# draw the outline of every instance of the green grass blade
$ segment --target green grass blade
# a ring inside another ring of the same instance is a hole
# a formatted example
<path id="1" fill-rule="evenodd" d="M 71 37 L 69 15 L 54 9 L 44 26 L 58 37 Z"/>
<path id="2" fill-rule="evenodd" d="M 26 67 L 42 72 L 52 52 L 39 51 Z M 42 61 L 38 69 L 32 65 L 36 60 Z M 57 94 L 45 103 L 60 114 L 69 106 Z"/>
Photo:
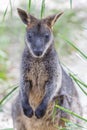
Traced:
<path id="1" fill-rule="evenodd" d="M 65 118 L 62 118 L 60 119 L 67 123 L 71 123 L 71 124 L 83 129 L 86 129 L 87 130 L 87 128 L 84 127 L 79 124 L 71 122 L 71 121 Z"/>
<path id="2" fill-rule="evenodd" d="M 70 0 L 70 7 L 72 10 L 72 0 Z"/>
<path id="3" fill-rule="evenodd" d="M 63 36 L 61 35 L 58 36 L 63 39 L 66 43 L 70 45 L 74 48 L 76 49 L 74 50 L 77 50 L 80 54 L 82 56 L 87 60 L 87 55 L 85 54 L 74 44 Z"/>
<path id="4" fill-rule="evenodd" d="M 83 92 L 87 97 L 87 92 L 83 89 L 81 85 L 83 85 L 84 86 L 81 81 L 80 81 L 74 77 L 75 76 L 70 73 L 70 75 L 73 79 Z"/>
<path id="5" fill-rule="evenodd" d="M 6 129 L 0 129 L 1 130 L 13 130 L 13 128 L 8 128 Z"/>
<path id="6" fill-rule="evenodd" d="M 82 28 L 86 30 L 87 30 L 87 27 L 83 26 Z"/>
<path id="7" fill-rule="evenodd" d="M 87 84 L 84 83 L 79 77 L 75 76 L 75 74 L 71 72 L 69 73 L 72 78 L 76 81 L 82 85 L 86 88 L 87 88 Z"/>
<path id="8" fill-rule="evenodd" d="M 0 50 L 0 59 L 1 57 L 5 59 L 7 58 L 7 55 L 4 51 Z"/>
<path id="9" fill-rule="evenodd" d="M 0 101 L 0 105 L 2 105 L 5 100 L 15 91 L 18 87 L 14 87 L 4 98 Z"/>
<path id="10" fill-rule="evenodd" d="M 11 13 L 11 18 L 13 13 L 12 5 L 12 1 L 10 0 L 9 0 Z"/>
<path id="11" fill-rule="evenodd" d="M 8 10 L 8 6 L 7 6 L 4 12 L 3 16 L 3 20 L 1 21 L 4 21 Z"/>
<path id="12" fill-rule="evenodd" d="M 54 122 L 56 115 L 57 108 L 55 107 L 54 107 L 52 115 L 53 122 Z M 58 100 L 57 102 L 56 100 L 55 105 L 58 104 Z"/>
<path id="13" fill-rule="evenodd" d="M 86 96 L 87 96 L 87 92 L 83 89 L 83 87 L 87 88 L 87 84 L 83 82 L 80 78 L 75 75 L 77 74 L 75 74 L 67 67 L 63 64 L 66 68 L 67 69 L 70 76 L 75 82 L 79 87 Z"/>
<path id="14" fill-rule="evenodd" d="M 87 93 L 78 82 L 76 82 L 77 84 L 86 96 L 87 96 Z"/>
<path id="15" fill-rule="evenodd" d="M 86 119 L 75 113 L 61 106 L 57 105 L 54 106 L 56 107 L 63 111 L 76 117 L 86 122 L 87 122 L 87 119 Z"/>
<path id="16" fill-rule="evenodd" d="M 45 0 L 42 0 L 41 11 L 40 15 L 41 19 L 42 19 L 45 9 Z"/>
<path id="17" fill-rule="evenodd" d="M 28 0 L 28 10 L 30 13 L 31 5 L 31 0 Z"/>

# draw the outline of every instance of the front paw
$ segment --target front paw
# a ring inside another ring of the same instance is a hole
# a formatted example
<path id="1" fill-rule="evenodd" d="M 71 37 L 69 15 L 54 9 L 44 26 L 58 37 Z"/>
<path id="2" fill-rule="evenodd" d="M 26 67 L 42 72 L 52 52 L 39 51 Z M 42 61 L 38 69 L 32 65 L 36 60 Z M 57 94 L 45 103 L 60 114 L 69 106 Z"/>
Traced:
<path id="1" fill-rule="evenodd" d="M 32 110 L 31 106 L 27 105 L 23 107 L 24 114 L 28 117 L 31 118 L 33 115 L 33 108 Z"/>
<path id="2" fill-rule="evenodd" d="M 44 105 L 40 105 L 36 110 L 35 112 L 35 116 L 39 119 L 43 117 L 45 115 L 46 111 L 46 107 Z"/>

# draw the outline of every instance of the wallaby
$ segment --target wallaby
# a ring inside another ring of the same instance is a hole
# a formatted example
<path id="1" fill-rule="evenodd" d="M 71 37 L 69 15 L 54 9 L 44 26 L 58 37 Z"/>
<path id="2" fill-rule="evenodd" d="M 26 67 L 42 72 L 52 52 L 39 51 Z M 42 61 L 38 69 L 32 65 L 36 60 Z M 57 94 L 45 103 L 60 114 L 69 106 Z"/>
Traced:
<path id="1" fill-rule="evenodd" d="M 64 126 L 65 124 L 63 120 L 60 118 L 65 118 L 75 122 L 75 123 L 78 122 L 78 119 L 58 109 L 56 111 L 55 117 L 53 121 L 53 113 L 55 105 L 55 102 L 60 105 L 68 109 L 77 113 L 77 114 L 81 114 L 81 106 L 80 106 L 78 94 L 76 88 L 75 88 L 71 78 L 68 76 L 62 67 L 58 58 L 58 56 L 54 46 L 54 40 L 52 30 L 53 25 L 62 14 L 63 13 L 61 13 L 44 18 L 40 20 L 29 14 L 28 14 L 23 10 L 18 8 L 18 13 L 21 19 L 27 27 L 26 26 L 25 43 L 25 48 L 22 57 L 21 67 L 20 82 L 19 93 L 16 99 L 12 105 L 12 114 L 14 129 L 17 130 L 58 130 L 57 126 Z"/>

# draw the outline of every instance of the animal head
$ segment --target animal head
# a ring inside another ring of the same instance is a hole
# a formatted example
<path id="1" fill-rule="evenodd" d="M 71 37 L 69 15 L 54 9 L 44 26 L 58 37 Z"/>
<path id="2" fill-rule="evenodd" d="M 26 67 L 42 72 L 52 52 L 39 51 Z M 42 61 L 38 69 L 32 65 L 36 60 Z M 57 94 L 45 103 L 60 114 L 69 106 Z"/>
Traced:
<path id="1" fill-rule="evenodd" d="M 32 56 L 36 58 L 40 58 L 44 56 L 47 51 L 53 43 L 53 37 L 52 28 L 54 24 L 57 20 L 62 14 L 63 13 L 56 14 L 45 18 L 40 20 L 41 19 L 38 19 L 24 11 L 24 10 L 18 8 L 17 11 L 18 9 L 18 13 L 20 17 L 23 22 L 27 27 L 26 30 L 25 41 L 30 52 Z"/>

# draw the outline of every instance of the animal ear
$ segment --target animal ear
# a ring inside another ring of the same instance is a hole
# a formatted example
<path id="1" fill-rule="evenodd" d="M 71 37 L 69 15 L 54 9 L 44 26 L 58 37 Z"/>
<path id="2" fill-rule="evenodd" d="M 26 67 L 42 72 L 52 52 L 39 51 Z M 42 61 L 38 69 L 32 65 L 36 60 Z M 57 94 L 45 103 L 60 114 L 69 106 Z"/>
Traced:
<path id="1" fill-rule="evenodd" d="M 29 14 L 27 14 L 27 12 L 21 9 L 17 8 L 18 13 L 20 17 L 24 24 L 28 25 L 29 24 L 32 22 L 35 22 L 37 19 L 33 16 Z"/>
<path id="2" fill-rule="evenodd" d="M 52 27 L 58 19 L 63 13 L 63 12 L 56 14 L 48 17 L 44 19 L 46 23 L 49 27 Z"/>
<path id="3" fill-rule="evenodd" d="M 28 15 L 24 10 L 17 8 L 18 13 L 20 17 L 24 24 L 28 24 Z"/>

